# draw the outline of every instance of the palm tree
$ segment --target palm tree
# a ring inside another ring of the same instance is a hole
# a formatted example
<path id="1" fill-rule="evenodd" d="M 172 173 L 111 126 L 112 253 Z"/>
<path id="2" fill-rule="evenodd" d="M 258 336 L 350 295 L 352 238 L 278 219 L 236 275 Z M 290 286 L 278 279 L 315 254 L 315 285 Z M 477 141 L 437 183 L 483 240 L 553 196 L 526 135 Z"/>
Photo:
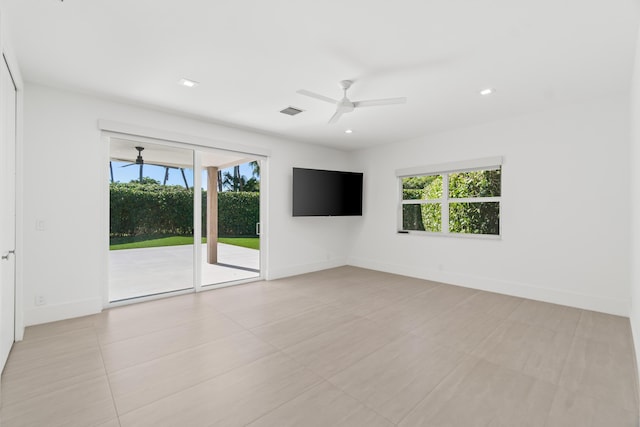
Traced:
<path id="1" fill-rule="evenodd" d="M 233 182 L 234 184 L 233 191 L 243 191 L 243 183 L 241 179 L 240 170 L 240 165 L 235 165 L 233 169 Z"/>
<path id="2" fill-rule="evenodd" d="M 242 191 L 241 189 L 243 188 L 246 181 L 246 177 L 242 176 L 237 176 L 235 170 L 233 174 L 229 172 L 224 172 L 222 181 L 223 187 L 227 191 L 234 191 L 232 192 Z"/>
<path id="3" fill-rule="evenodd" d="M 253 162 L 249 162 L 249 164 L 252 169 L 252 176 L 258 178 L 260 177 L 260 162 L 258 161 L 251 161 Z"/>
<path id="4" fill-rule="evenodd" d="M 240 165 L 233 166 L 233 173 L 226 171 L 225 172 L 219 171 L 218 184 L 218 191 L 231 191 L 235 192 L 242 191 L 256 192 L 259 191 L 260 183 L 259 184 L 260 165 L 258 161 L 248 163 L 252 169 L 252 177 L 248 179 L 246 176 L 240 174 Z"/>

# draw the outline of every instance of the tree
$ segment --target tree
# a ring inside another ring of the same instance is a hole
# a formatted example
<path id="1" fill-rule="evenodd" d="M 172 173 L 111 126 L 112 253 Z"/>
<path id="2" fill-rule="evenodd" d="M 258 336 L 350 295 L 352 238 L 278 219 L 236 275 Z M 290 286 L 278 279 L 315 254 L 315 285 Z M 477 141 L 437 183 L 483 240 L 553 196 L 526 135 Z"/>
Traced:
<path id="1" fill-rule="evenodd" d="M 222 175 L 222 186 L 223 190 L 228 191 L 236 191 L 237 185 L 235 176 L 230 173 L 231 172 L 225 171 Z"/>
<path id="2" fill-rule="evenodd" d="M 257 178 L 261 177 L 260 176 L 260 162 L 258 161 L 251 161 L 253 162 L 249 162 L 249 165 L 252 169 L 252 177 Z"/>
<path id="3" fill-rule="evenodd" d="M 449 231 L 454 233 L 489 234 L 499 234 L 499 202 L 456 202 L 455 199 L 500 196 L 501 171 L 498 169 L 455 173 L 449 174 L 449 185 L 448 189 L 449 201 L 448 205 L 449 211 L 449 223 L 445 225 L 441 224 L 441 203 L 421 205 L 423 228 L 428 231 L 441 231 L 443 226 L 447 226 Z M 442 176 L 440 175 L 429 184 L 423 191 L 423 199 L 440 199 L 443 194 Z"/>
<path id="4" fill-rule="evenodd" d="M 480 234 L 499 234 L 499 202 L 454 203 L 449 203 L 449 232 Z M 451 198 L 482 197 L 500 196 L 501 188 L 501 169 L 454 173 L 449 175 L 449 193 Z"/>
<path id="5" fill-rule="evenodd" d="M 243 187 L 245 192 L 259 192 L 260 190 L 260 183 L 256 178 L 252 177 L 253 178 L 249 178 L 244 184 Z M 245 178 L 244 176 L 241 178 Z"/>
<path id="6" fill-rule="evenodd" d="M 143 177 L 141 182 L 139 179 L 135 179 L 130 181 L 131 184 L 150 185 L 160 185 L 159 181 L 149 177 Z"/>
<path id="7" fill-rule="evenodd" d="M 234 181 L 233 179 L 234 185 L 234 191 L 243 191 L 243 182 L 242 177 L 240 173 L 240 165 L 236 165 L 233 169 L 233 175 Z"/>
<path id="8" fill-rule="evenodd" d="M 403 200 L 417 200 L 424 199 L 426 189 L 436 180 L 441 177 L 437 175 L 432 175 L 428 176 L 416 176 L 406 177 L 402 179 L 403 193 Z M 430 222 L 427 228 L 423 222 L 422 206 L 418 204 L 408 204 L 403 206 L 403 211 L 402 215 L 403 221 L 403 229 L 410 230 L 417 230 L 440 231 L 439 224 L 437 230 Z M 433 205 L 427 210 L 434 210 Z"/>
<path id="9" fill-rule="evenodd" d="M 426 188 L 430 183 L 438 177 L 437 175 L 430 175 L 426 176 L 414 176 L 403 178 L 403 189 L 418 189 L 422 190 Z"/>
<path id="10" fill-rule="evenodd" d="M 238 177 L 233 175 L 229 172 L 224 172 L 222 181 L 223 187 L 226 191 L 239 192 L 237 191 L 252 192 L 259 192 L 260 187 L 260 183 L 257 179 L 252 177 L 248 179 L 243 174 Z"/>
<path id="11" fill-rule="evenodd" d="M 434 203 L 432 204 L 425 204 L 421 206 L 422 219 L 424 230 L 438 232 L 442 231 L 441 216 L 441 210 L 442 208 L 440 203 Z M 443 195 L 443 182 L 442 175 L 435 175 L 433 178 L 423 191 L 423 199 L 440 199 Z"/>

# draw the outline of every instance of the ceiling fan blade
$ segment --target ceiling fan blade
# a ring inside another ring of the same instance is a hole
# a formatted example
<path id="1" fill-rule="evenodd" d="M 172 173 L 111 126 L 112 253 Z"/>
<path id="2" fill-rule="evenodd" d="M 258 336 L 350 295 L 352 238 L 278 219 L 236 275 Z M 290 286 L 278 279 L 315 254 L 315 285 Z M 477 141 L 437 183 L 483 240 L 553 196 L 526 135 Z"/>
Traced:
<path id="1" fill-rule="evenodd" d="M 164 168 L 178 169 L 178 167 L 176 166 L 169 165 L 160 163 L 156 163 L 144 162 L 144 165 L 149 166 L 156 166 Z"/>
<path id="2" fill-rule="evenodd" d="M 354 107 L 362 107 L 379 106 L 399 104 L 403 104 L 407 102 L 407 97 L 397 97 L 399 98 L 394 98 L 380 99 L 372 100 L 354 101 L 353 103 Z"/>
<path id="3" fill-rule="evenodd" d="M 340 109 L 338 109 L 330 119 L 328 122 L 328 124 L 333 124 L 337 123 L 340 118 L 344 113 L 344 110 Z"/>
<path id="4" fill-rule="evenodd" d="M 128 164 L 120 166 L 121 167 L 127 167 L 136 165 L 135 163 L 131 163 L 129 164 Z"/>
<path id="5" fill-rule="evenodd" d="M 119 162 L 128 163 L 132 161 L 131 159 L 126 158 L 110 157 L 110 161 Z"/>
<path id="6" fill-rule="evenodd" d="M 337 104 L 339 102 L 338 101 L 320 94 L 316 93 L 302 89 L 297 91 L 297 93 L 313 98 L 333 104 Z"/>

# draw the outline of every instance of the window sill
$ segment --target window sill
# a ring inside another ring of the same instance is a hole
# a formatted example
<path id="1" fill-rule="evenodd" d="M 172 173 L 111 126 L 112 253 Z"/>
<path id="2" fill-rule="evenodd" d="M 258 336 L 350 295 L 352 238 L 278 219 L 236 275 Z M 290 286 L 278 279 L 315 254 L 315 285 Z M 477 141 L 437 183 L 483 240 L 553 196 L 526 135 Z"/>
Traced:
<path id="1" fill-rule="evenodd" d="M 409 230 L 399 230 L 397 233 L 401 235 L 429 236 L 435 237 L 456 238 L 466 239 L 485 240 L 490 240 L 497 241 L 502 240 L 502 235 L 473 234 L 453 233 L 431 232 L 427 231 Z"/>

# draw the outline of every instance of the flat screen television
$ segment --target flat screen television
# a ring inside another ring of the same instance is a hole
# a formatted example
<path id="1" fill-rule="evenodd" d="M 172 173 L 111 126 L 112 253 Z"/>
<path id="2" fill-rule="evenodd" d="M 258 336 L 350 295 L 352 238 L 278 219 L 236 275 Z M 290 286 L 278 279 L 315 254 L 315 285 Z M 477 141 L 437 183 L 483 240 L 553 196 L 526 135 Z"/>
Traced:
<path id="1" fill-rule="evenodd" d="M 293 216 L 362 216 L 363 173 L 297 168 L 293 168 Z"/>

